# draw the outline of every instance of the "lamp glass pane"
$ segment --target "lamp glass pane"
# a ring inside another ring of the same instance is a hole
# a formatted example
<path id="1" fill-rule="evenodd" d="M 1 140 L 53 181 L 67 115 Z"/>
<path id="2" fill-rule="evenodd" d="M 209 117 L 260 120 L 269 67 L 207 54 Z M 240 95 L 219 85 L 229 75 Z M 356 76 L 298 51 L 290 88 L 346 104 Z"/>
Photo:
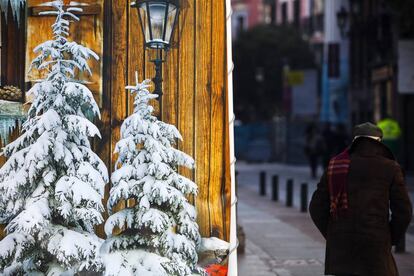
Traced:
<path id="1" fill-rule="evenodd" d="M 149 5 L 150 13 L 150 17 L 152 32 L 152 41 L 150 42 L 157 42 L 166 43 L 163 37 L 164 31 L 164 25 L 166 9 L 167 8 L 165 3 L 150 3 Z"/>
<path id="2" fill-rule="evenodd" d="M 148 21 L 148 15 L 146 5 L 145 3 L 144 3 L 139 6 L 140 20 L 141 18 L 142 27 L 144 32 L 145 40 L 147 43 L 151 40 L 150 31 Z"/>
<path id="3" fill-rule="evenodd" d="M 177 7 L 175 5 L 171 4 L 169 4 L 169 7 L 167 17 L 166 32 L 165 36 L 165 40 L 170 44 L 172 32 L 175 24 L 176 15 L 177 11 Z"/>

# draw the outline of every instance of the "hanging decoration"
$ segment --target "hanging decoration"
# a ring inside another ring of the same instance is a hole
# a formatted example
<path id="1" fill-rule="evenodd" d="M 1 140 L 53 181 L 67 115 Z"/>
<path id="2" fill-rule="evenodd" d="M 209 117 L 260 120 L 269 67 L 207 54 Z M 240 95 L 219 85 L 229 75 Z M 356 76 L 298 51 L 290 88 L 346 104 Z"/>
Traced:
<path id="1" fill-rule="evenodd" d="M 0 8 L 3 12 L 7 18 L 7 16 L 9 4 L 10 3 L 11 8 L 13 15 L 16 19 L 20 19 L 20 15 L 21 7 L 23 7 L 26 1 L 27 0 L 0 0 Z"/>

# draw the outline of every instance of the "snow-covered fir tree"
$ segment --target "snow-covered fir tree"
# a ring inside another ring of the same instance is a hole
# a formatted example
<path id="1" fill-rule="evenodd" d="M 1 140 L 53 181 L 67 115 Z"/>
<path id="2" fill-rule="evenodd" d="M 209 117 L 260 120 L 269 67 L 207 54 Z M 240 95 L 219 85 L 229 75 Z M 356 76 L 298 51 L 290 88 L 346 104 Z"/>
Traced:
<path id="1" fill-rule="evenodd" d="M 72 12 L 80 9 L 73 7 L 64 10 L 62 0 L 45 3 L 53 8 L 53 11 L 42 12 L 57 17 L 52 27 L 54 38 L 41 44 L 33 50 L 39 55 L 32 62 L 32 69 L 47 70 L 47 77 L 34 85 L 28 93 L 34 94 L 34 100 L 28 114 L 28 119 L 23 125 L 23 135 L 3 149 L 3 154 L 9 159 L 0 170 L 0 223 L 6 224 L 7 235 L 0 243 L 0 275 L 71 275 L 81 270 L 99 270 L 102 265 L 98 252 L 102 242 L 94 233 L 94 226 L 103 222 L 101 213 L 104 209 L 102 202 L 105 184 L 109 181 L 107 169 L 101 159 L 92 151 L 88 138 L 99 134 L 98 128 L 85 117 L 85 111 L 91 112 L 100 117 L 99 109 L 90 90 L 76 79 L 77 72 L 91 71 L 87 62 L 91 57 L 98 59 L 97 55 L 91 50 L 67 39 L 70 21 L 79 20 Z"/>
<path id="2" fill-rule="evenodd" d="M 183 276 L 192 274 L 205 275 L 203 269 L 197 266 L 197 250 L 200 244 L 199 228 L 196 222 L 196 210 L 187 200 L 186 195 L 196 195 L 198 190 L 197 185 L 177 172 L 177 166 L 194 167 L 194 160 L 188 155 L 174 148 L 175 141 L 182 138 L 176 127 L 158 120 L 152 113 L 154 108 L 149 104 L 149 100 L 158 97 L 148 91 L 148 81 L 139 84 L 137 78 L 136 85 L 125 87 L 135 94 L 134 111 L 123 123 L 121 127 L 121 139 L 116 145 L 115 151 L 119 156 L 114 173 L 111 178 L 113 186 L 110 191 L 107 209 L 111 215 L 105 225 L 105 231 L 108 237 L 102 248 L 105 269 L 105 275 L 141 275 L 152 276 L 175 275 Z M 136 205 L 113 213 L 114 208 L 119 202 L 134 198 Z M 121 233 L 113 236 L 114 229 L 120 229 Z"/>

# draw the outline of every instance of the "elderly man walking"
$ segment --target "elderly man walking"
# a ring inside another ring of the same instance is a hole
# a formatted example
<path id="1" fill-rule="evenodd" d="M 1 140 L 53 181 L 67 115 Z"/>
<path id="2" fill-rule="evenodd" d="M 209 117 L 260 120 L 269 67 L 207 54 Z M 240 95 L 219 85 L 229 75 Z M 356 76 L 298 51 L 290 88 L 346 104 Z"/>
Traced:
<path id="1" fill-rule="evenodd" d="M 409 198 L 402 171 L 390 150 L 381 142 L 382 130 L 369 122 L 354 127 L 354 139 L 351 145 L 340 154 L 330 160 L 328 168 L 321 179 L 310 203 L 310 213 L 313 221 L 326 240 L 325 274 L 342 276 L 397 276 L 398 272 L 391 250 L 392 245 L 396 244 L 404 235 L 412 217 L 412 205 Z"/>

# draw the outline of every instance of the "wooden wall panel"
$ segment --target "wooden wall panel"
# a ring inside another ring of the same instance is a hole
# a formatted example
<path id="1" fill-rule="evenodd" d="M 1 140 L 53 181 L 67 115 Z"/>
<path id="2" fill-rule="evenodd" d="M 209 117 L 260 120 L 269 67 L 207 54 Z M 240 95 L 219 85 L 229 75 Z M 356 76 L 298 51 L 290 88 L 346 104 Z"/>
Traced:
<path id="1" fill-rule="evenodd" d="M 135 85 L 135 72 L 139 73 L 138 74 L 138 81 L 141 82 L 145 79 L 145 51 L 143 47 L 144 41 L 143 37 L 141 34 L 141 29 L 139 26 L 139 21 L 138 14 L 136 8 L 132 8 L 128 5 L 129 14 L 128 15 L 128 50 L 127 54 L 128 68 L 128 85 Z M 133 111 L 133 104 L 135 96 L 129 93 L 128 98 L 128 112 L 130 115 Z"/>
<path id="2" fill-rule="evenodd" d="M 198 213 L 198 220 L 202 236 L 214 236 L 228 240 L 230 205 L 227 193 L 230 189 L 230 166 L 228 156 L 228 117 L 226 117 L 227 91 L 225 16 L 225 2 L 209 0 L 203 1 L 191 0 L 182 0 L 178 25 L 174 36 L 173 47 L 166 55 L 166 62 L 163 67 L 163 120 L 178 127 L 183 137 L 183 141 L 178 143 L 178 148 L 196 158 L 196 170 L 179 168 L 180 173 L 195 181 L 199 187 L 199 194 L 195 200 Z M 137 10 L 126 6 L 125 0 L 116 3 L 111 1 L 112 17 L 118 17 L 122 13 L 122 19 L 112 19 L 112 36 L 109 43 L 112 47 L 111 62 L 105 62 L 111 67 L 110 94 L 112 101 L 110 110 L 111 122 L 110 139 L 112 147 L 119 136 L 118 120 L 132 112 L 132 96 L 125 96 L 124 86 L 135 82 L 134 72 L 138 69 L 140 81 L 153 78 L 155 74 L 154 66 L 151 60 L 155 55 L 155 51 L 143 49 L 143 39 L 137 15 Z M 152 101 L 157 115 L 159 107 L 157 101 Z"/>
<path id="3" fill-rule="evenodd" d="M 166 122 L 177 126 L 178 102 L 178 96 L 179 98 L 178 89 L 178 84 L 177 79 L 179 67 L 178 57 L 179 55 L 179 49 L 176 43 L 178 40 L 178 32 L 175 32 L 173 38 L 174 36 L 174 43 L 168 53 L 167 52 L 166 61 L 163 65 L 163 89 L 165 92 L 163 96 L 163 106 L 167 106 L 167 108 L 163 108 L 162 120 Z"/>
<path id="4" fill-rule="evenodd" d="M 211 125 L 211 144 L 213 148 L 211 149 L 210 168 L 209 198 L 211 223 L 211 234 L 223 239 L 226 235 L 226 228 L 223 220 L 225 211 L 222 200 L 225 183 L 225 154 L 225 143 L 224 139 L 225 127 L 225 88 L 226 84 L 224 83 L 226 68 L 225 70 L 226 62 L 222 62 L 226 60 L 224 36 L 219 34 L 225 34 L 225 11 L 223 8 L 224 5 L 222 1 L 214 1 L 212 5 L 212 22 L 211 30 L 212 34 L 211 43 L 211 99 L 210 97 L 211 113 L 210 119 Z"/>
<path id="5" fill-rule="evenodd" d="M 112 170 L 111 166 L 112 152 L 111 144 L 110 140 L 111 136 L 111 101 L 112 81 L 105 81 L 102 85 L 102 98 L 101 119 L 95 120 L 97 126 L 101 133 L 102 139 L 95 138 L 93 144 L 95 152 L 101 157 L 110 172 Z M 103 80 L 110 80 L 112 77 L 112 50 L 112 41 L 111 37 L 112 29 L 112 6 L 110 1 L 104 1 L 103 6 L 103 14 L 105 19 L 103 22 L 103 33 L 104 35 L 102 43 L 104 50 L 102 56 L 102 65 L 103 63 L 102 76 Z M 103 238 L 105 237 L 104 230 L 104 223 L 96 227 L 96 229 L 98 235 Z M 108 183 L 105 188 L 105 198 L 103 201 L 104 206 L 106 206 L 106 201 L 109 194 L 110 185 Z M 106 210 L 103 215 L 105 221 L 109 215 Z"/>
<path id="6" fill-rule="evenodd" d="M 120 140 L 120 127 L 123 121 L 128 116 L 127 103 L 127 96 L 125 88 L 127 86 L 128 66 L 127 54 L 128 52 L 128 21 L 127 23 L 129 7 L 128 9 L 129 0 L 119 0 L 113 2 L 112 25 L 112 57 L 113 59 L 111 63 L 113 67 L 111 78 L 112 87 L 111 92 L 111 145 L 112 159 L 111 166 L 108 168 L 111 172 L 114 168 L 114 165 L 118 156 L 114 153 L 115 145 Z M 125 202 L 121 202 L 116 206 L 118 210 L 125 207 Z"/>
<path id="7" fill-rule="evenodd" d="M 195 112 L 195 107 L 194 103 L 195 95 L 195 84 L 194 80 L 195 68 L 195 51 L 194 47 L 195 43 L 195 5 L 194 1 L 187 1 L 182 4 L 178 25 L 176 32 L 178 35 L 178 43 L 179 51 L 178 62 L 179 66 L 177 80 L 178 88 L 178 104 L 177 109 L 178 119 L 177 126 L 181 133 L 184 141 L 178 141 L 178 148 L 181 150 L 194 157 L 195 150 L 194 139 L 194 130 L 195 122 L 194 118 Z M 195 177 L 194 170 L 190 170 L 186 168 L 179 168 L 179 172 L 184 176 L 194 181 Z M 194 204 L 194 198 L 189 198 L 190 202 Z"/>
<path id="8" fill-rule="evenodd" d="M 178 25 L 174 37 L 172 48 L 166 55 L 166 62 L 163 67 L 163 108 L 162 113 L 164 121 L 177 125 L 183 137 L 183 141 L 178 143 L 178 148 L 189 154 L 195 158 L 197 168 L 193 171 L 183 168 L 179 169 L 180 173 L 193 180 L 199 185 L 199 194 L 195 201 L 198 212 L 198 222 L 203 236 L 216 236 L 221 238 L 228 239 L 228 206 L 224 193 L 229 190 L 230 180 L 225 176 L 229 175 L 229 166 L 226 166 L 227 143 L 226 98 L 227 88 L 226 83 L 225 2 L 210 0 L 206 1 L 184 0 L 180 2 L 181 8 Z M 132 72 L 137 68 L 143 68 L 139 75 L 141 82 L 143 78 L 152 79 L 155 73 L 154 66 L 150 61 L 155 55 L 155 51 L 147 50 L 143 53 L 139 50 L 131 49 L 142 47 L 143 41 L 136 10 L 130 8 L 129 17 L 128 43 L 129 63 L 129 79 L 133 76 Z M 145 59 L 139 65 L 130 59 L 138 55 L 143 55 Z M 158 113 L 158 104 L 155 100 L 152 104 Z M 127 111 L 132 111 L 130 106 Z"/>
<path id="9" fill-rule="evenodd" d="M 196 182 L 199 186 L 199 193 L 196 199 L 196 207 L 198 211 L 198 222 L 203 235 L 211 235 L 211 225 L 209 195 L 210 187 L 210 162 L 212 145 L 211 144 L 211 92 L 211 75 L 212 71 L 211 64 L 211 42 L 212 38 L 211 27 L 211 23 L 212 0 L 206 0 L 204 1 L 196 1 L 196 40 L 195 45 L 196 53 L 195 64 L 196 62 L 195 79 L 195 155 L 197 168 L 195 174 L 195 178 Z"/>

